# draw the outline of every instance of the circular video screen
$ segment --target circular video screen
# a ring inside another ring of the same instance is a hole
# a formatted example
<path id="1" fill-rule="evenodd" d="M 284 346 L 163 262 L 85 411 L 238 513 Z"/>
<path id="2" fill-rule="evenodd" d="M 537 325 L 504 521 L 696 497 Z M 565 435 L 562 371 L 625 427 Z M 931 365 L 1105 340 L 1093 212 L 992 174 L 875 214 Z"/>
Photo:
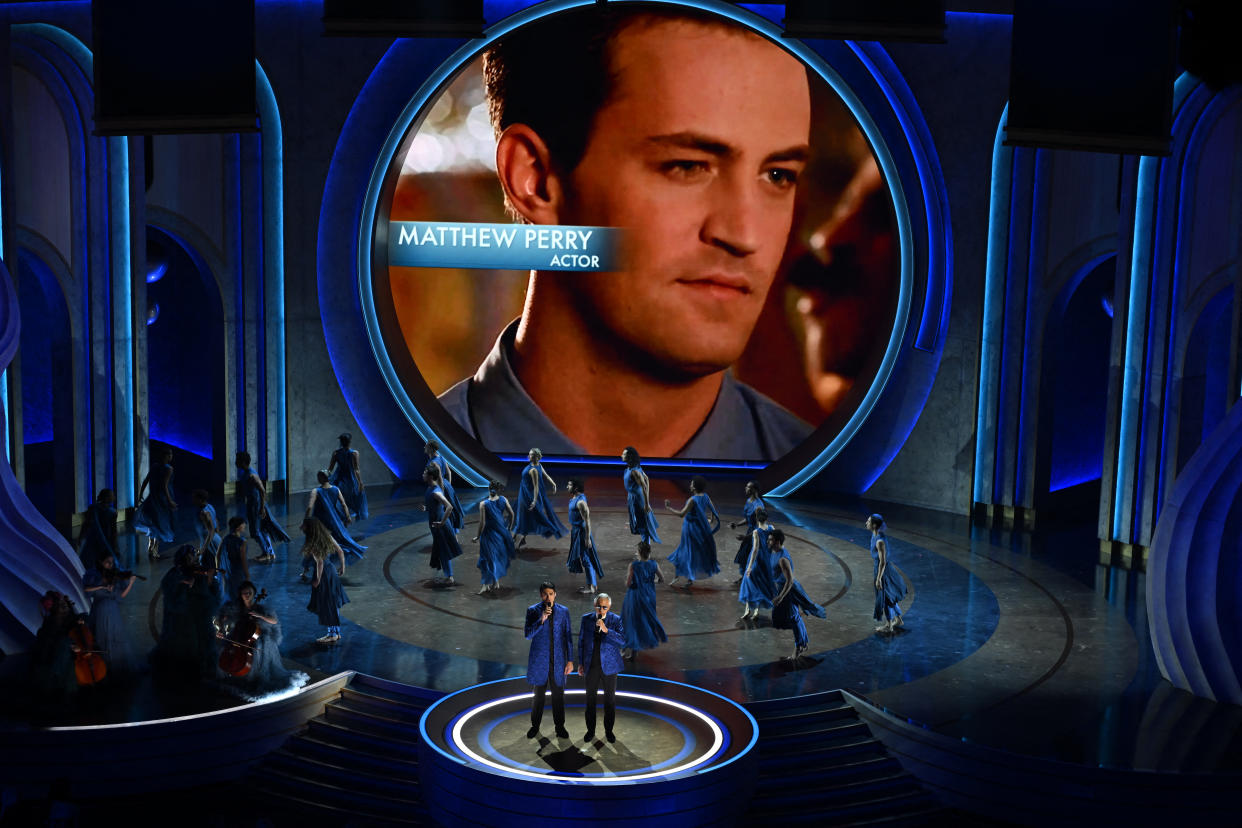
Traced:
<path id="1" fill-rule="evenodd" d="M 900 282 L 900 247 L 893 201 L 875 154 L 845 103 L 823 77 L 774 40 L 727 17 L 673 4 L 596 3 L 540 17 L 491 42 L 429 97 L 392 159 L 376 216 L 375 293 L 385 348 L 409 366 L 400 379 L 431 423 L 453 424 L 497 456 L 524 455 L 532 445 L 551 455 L 614 457 L 633 445 L 643 457 L 768 464 L 806 445 L 823 446 L 842 428 L 872 385 L 896 324 Z"/>

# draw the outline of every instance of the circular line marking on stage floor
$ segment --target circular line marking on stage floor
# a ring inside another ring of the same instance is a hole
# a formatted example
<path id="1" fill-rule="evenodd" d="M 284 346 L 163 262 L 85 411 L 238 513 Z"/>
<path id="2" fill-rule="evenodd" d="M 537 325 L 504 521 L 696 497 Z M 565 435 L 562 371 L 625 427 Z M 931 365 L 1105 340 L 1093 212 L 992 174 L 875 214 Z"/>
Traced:
<path id="1" fill-rule="evenodd" d="M 521 630 L 523 626 L 480 617 L 476 615 L 461 613 L 424 599 L 397 582 L 391 569 L 399 554 L 421 541 L 430 541 L 430 531 L 424 531 L 400 544 L 390 552 L 383 562 L 383 575 L 390 586 L 400 594 L 415 603 L 434 611 L 460 619 L 504 629 Z M 801 542 L 822 553 L 841 570 L 843 584 L 835 594 L 821 602 L 821 606 L 828 607 L 840 600 L 850 591 L 853 583 L 853 572 L 845 561 L 829 548 L 808 538 L 790 534 L 789 539 Z M 736 633 L 742 632 L 734 624 L 723 628 L 695 631 L 673 632 L 668 633 L 669 638 L 675 638 Z M 911 606 L 918 594 L 909 579 L 905 578 Z M 466 522 L 461 531 L 465 532 L 472 523 Z M 422 582 L 436 577 L 429 574 Z M 464 553 L 461 558 L 469 558 L 469 553 Z"/>
<path id="2" fill-rule="evenodd" d="M 663 721 L 681 734 L 683 742 L 681 749 L 672 757 L 652 765 L 646 770 L 653 771 L 661 771 L 682 760 L 692 752 L 697 745 L 697 740 L 686 726 L 672 718 L 650 711 L 628 706 L 618 705 L 617 710 Z M 509 767 L 525 768 L 539 774 L 539 778 L 549 778 L 543 768 L 521 763 L 516 760 L 509 759 L 491 744 L 490 737 L 495 728 L 515 718 L 529 715 L 529 709 L 520 709 L 488 724 L 479 734 L 479 740 L 487 753 L 500 761 L 508 760 L 513 763 Z M 613 773 L 578 773 L 576 777 L 587 778 L 614 777 L 639 772 L 633 770 Z M 567 706 L 565 711 L 584 709 L 577 705 Z"/>
<path id="3" fill-rule="evenodd" d="M 624 783 L 660 778 L 695 769 L 713 760 L 727 744 L 725 734 L 715 718 L 701 710 L 679 702 L 646 694 L 629 691 L 617 691 L 616 696 L 671 708 L 694 717 L 707 726 L 712 735 L 712 742 L 709 748 L 681 764 L 654 771 L 649 768 L 639 772 L 626 775 L 566 774 L 551 770 L 544 772 L 524 769 L 531 766 L 505 765 L 478 753 L 467 744 L 462 732 L 468 722 L 480 714 L 497 706 L 519 702 L 525 705 L 530 703 L 530 693 L 511 695 L 486 702 L 461 713 L 451 725 L 451 743 L 455 749 L 470 760 L 505 773 L 546 781 L 599 784 Z M 582 696 L 585 701 L 586 690 L 573 689 L 564 691 L 566 696 Z"/>

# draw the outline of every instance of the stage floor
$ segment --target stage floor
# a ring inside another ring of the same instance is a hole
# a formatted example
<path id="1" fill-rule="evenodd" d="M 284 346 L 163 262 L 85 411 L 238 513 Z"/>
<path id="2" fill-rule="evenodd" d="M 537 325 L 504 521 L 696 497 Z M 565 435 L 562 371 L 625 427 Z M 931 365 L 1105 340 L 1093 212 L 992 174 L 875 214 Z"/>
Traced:
<path id="1" fill-rule="evenodd" d="M 907 508 L 886 510 L 892 559 L 907 583 L 906 627 L 891 637 L 875 633 L 869 534 L 862 526 L 869 505 L 832 506 L 789 498 L 769 502 L 774 523 L 786 530 L 797 579 L 827 610 L 827 620 L 807 618 L 811 649 L 796 664 L 780 659 L 792 651 L 792 633 L 773 629 L 765 611 L 756 622 L 741 622 L 733 560 L 738 544 L 726 524 L 716 536 L 722 572 L 688 590 L 657 586 L 659 615 L 670 637 L 667 645 L 639 653 L 626 672 L 689 683 L 741 702 L 844 688 L 937 731 L 1007 749 L 1091 764 L 1157 768 L 1176 760 L 1181 769 L 1241 768 L 1242 710 L 1195 699 L 1161 680 L 1146 636 L 1142 575 L 1095 567 L 1096 542 L 1090 530 L 1033 536 L 980 530 L 961 518 Z M 473 538 L 478 513 L 468 509 L 484 493 L 464 490 L 459 493 L 468 513 L 454 587 L 439 587 L 429 566 L 429 540 L 421 487 L 368 487 L 372 516 L 354 528 L 369 551 L 347 570 L 342 641 L 331 646 L 314 643 L 325 632 L 306 609 L 310 586 L 300 581 L 299 543 L 279 549 L 275 565 L 251 564 L 252 580 L 267 590 L 284 627 L 283 655 L 316 677 L 348 669 L 447 692 L 484 682 L 523 676 L 528 645 L 522 634 L 525 609 L 537 601 L 540 581 L 555 581 L 559 600 L 577 614 L 589 612 L 593 598 L 576 592 L 583 582 L 564 568 L 568 540 L 529 539 L 498 592 L 480 596 Z M 624 574 L 634 549 L 619 483 L 587 480 L 594 532 L 605 571 L 600 586 L 620 609 L 625 597 Z M 171 562 L 133 561 L 151 580 L 138 584 L 122 606 L 143 646 L 153 642 L 159 611 L 158 580 Z M 114 721 L 167 715 L 188 705 L 227 705 L 209 693 L 197 700 L 161 701 L 159 691 L 140 688 L 132 697 L 76 715 Z M 1157 732 L 1175 721 L 1211 722 L 1216 747 L 1170 759 Z M 669 580 L 681 520 L 657 508 L 662 543 L 652 550 Z M 711 493 L 724 521 L 739 520 L 741 497 L 718 484 Z M 674 481 L 653 480 L 652 504 L 684 503 L 685 491 Z M 284 522 L 294 536 L 305 495 L 294 495 Z M 185 536 L 193 534 L 184 508 Z"/>

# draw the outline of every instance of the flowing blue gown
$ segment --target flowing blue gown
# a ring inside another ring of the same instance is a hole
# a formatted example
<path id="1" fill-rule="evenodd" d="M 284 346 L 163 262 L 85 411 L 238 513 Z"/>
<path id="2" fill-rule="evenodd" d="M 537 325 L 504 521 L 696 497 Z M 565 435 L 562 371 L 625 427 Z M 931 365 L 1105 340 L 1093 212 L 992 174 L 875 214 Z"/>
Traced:
<path id="1" fill-rule="evenodd" d="M 124 583 L 118 579 L 114 583 L 114 590 L 101 589 L 88 593 L 91 599 L 90 622 L 98 648 L 102 650 L 111 677 L 118 678 L 137 672 L 139 663 L 128 636 L 125 632 L 119 607 L 120 594 L 124 589 Z M 83 587 L 95 587 L 105 584 L 103 573 L 92 568 L 83 575 Z"/>
<path id="2" fill-rule="evenodd" d="M 205 550 L 210 552 L 216 558 L 220 558 L 220 551 L 222 543 L 222 538 L 218 531 L 219 523 L 215 509 L 211 504 L 205 504 L 199 511 L 200 517 L 204 512 L 208 515 L 212 524 L 216 529 L 206 543 Z M 195 528 L 199 546 L 203 548 L 206 532 L 200 519 L 195 520 Z M 219 567 L 223 570 L 227 569 L 227 562 L 220 562 Z"/>
<path id="3" fill-rule="evenodd" d="M 353 539 L 349 533 L 341 513 L 341 492 L 335 485 L 320 485 L 316 490 L 315 502 L 312 508 L 312 516 L 321 521 L 344 551 L 362 559 L 366 548 Z"/>
<path id="4" fill-rule="evenodd" d="M 460 531 L 463 525 L 463 511 L 455 489 L 449 481 L 448 474 L 448 466 L 443 457 L 437 455 L 432 460 L 440 470 L 444 495 L 453 507 L 453 511 L 449 518 L 449 522 L 455 532 Z"/>
<path id="5" fill-rule="evenodd" d="M 226 587 L 226 600 L 237 600 L 239 588 L 246 579 L 243 563 L 245 555 L 244 548 L 245 542 L 244 538 L 230 533 L 222 541 L 221 568 L 228 571 Z"/>
<path id="6" fill-rule="evenodd" d="M 754 513 L 760 508 L 766 508 L 766 504 L 759 498 L 748 498 L 744 506 L 743 513 L 747 528 L 745 537 L 739 541 L 739 549 L 735 556 L 734 563 L 739 567 L 739 574 L 744 574 L 751 551 L 753 531 L 759 526 Z"/>
<path id="7" fill-rule="evenodd" d="M 161 464 L 152 468 L 149 474 L 147 494 L 138 508 L 134 521 L 136 531 L 157 537 L 161 542 L 172 542 L 175 537 L 174 529 L 175 525 L 174 510 L 166 493 L 172 489 L 173 469 L 170 464 Z"/>
<path id="8" fill-rule="evenodd" d="M 290 542 L 290 536 L 270 517 L 270 511 L 266 511 L 260 518 L 262 503 L 262 494 L 251 476 L 257 476 L 257 472 L 252 467 L 244 470 L 239 470 L 238 485 L 238 493 L 244 499 L 246 510 L 246 518 L 251 537 L 259 543 L 262 555 L 274 555 L 274 542 Z"/>
<path id="9" fill-rule="evenodd" d="M 633 472 L 641 470 L 641 466 L 627 467 L 623 475 L 623 481 L 627 496 L 627 506 L 629 514 L 629 526 L 631 534 L 639 535 L 641 539 L 651 543 L 662 543 L 657 531 L 658 523 L 654 514 L 644 506 L 643 489 L 639 475 Z"/>
<path id="10" fill-rule="evenodd" d="M 426 488 L 425 502 L 429 526 L 432 538 L 432 552 L 430 558 L 430 566 L 434 569 L 439 569 L 448 573 L 447 566 L 453 558 L 460 556 L 463 552 L 457 540 L 456 535 L 450 524 L 443 522 L 445 507 L 437 494 L 442 494 L 442 490 L 436 486 Z"/>
<path id="11" fill-rule="evenodd" d="M 256 643 L 250 672 L 246 676 L 234 677 L 217 671 L 217 676 L 228 691 L 250 702 L 271 694 L 304 686 L 310 679 L 304 672 L 286 670 L 280 655 L 280 646 L 283 636 L 279 619 L 274 611 L 261 604 L 256 604 L 251 608 L 255 613 L 276 619 L 275 625 L 256 619 L 260 634 Z M 226 604 L 221 613 L 226 620 L 235 623 L 241 612 L 241 602 L 234 601 Z"/>
<path id="12" fill-rule="evenodd" d="M 881 588 L 876 590 L 876 595 L 873 614 L 875 620 L 885 622 L 891 621 L 902 614 L 899 603 L 906 595 L 904 580 L 894 571 L 891 545 L 887 544 L 887 539 L 883 534 L 873 535 L 870 544 L 870 550 L 873 561 L 872 585 L 879 574 L 879 555 L 876 543 L 881 539 L 886 540 L 887 554 L 887 563 L 881 584 Z"/>
<path id="13" fill-rule="evenodd" d="M 497 583 L 507 573 L 510 561 L 516 557 L 516 550 L 505 519 L 505 511 L 509 501 L 501 495 L 494 501 L 489 498 L 482 500 L 481 505 L 486 514 L 485 526 L 479 534 L 479 556 L 477 565 L 481 572 L 481 583 L 485 585 Z"/>
<path id="14" fill-rule="evenodd" d="M 552 504 L 545 491 L 542 469 L 534 464 L 527 464 L 521 475 L 514 533 L 523 536 L 534 534 L 547 538 L 562 538 L 566 529 L 557 516 Z M 532 468 L 536 473 L 532 484 L 531 475 Z"/>
<path id="15" fill-rule="evenodd" d="M 339 487 L 344 496 L 349 509 L 355 514 L 357 519 L 361 520 L 369 517 L 369 512 L 366 494 L 354 469 L 353 458 L 356 452 L 350 448 L 340 447 L 332 454 L 336 462 L 330 482 Z"/>
<path id="16" fill-rule="evenodd" d="M 674 564 L 676 576 L 692 580 L 709 577 L 719 572 L 714 534 L 709 518 L 715 511 L 707 494 L 692 495 L 690 507 L 683 517 L 682 531 L 679 545 L 668 560 Z"/>
<path id="17" fill-rule="evenodd" d="M 755 559 L 749 575 L 745 574 L 745 564 L 743 568 L 743 579 L 739 587 L 739 602 L 756 605 L 762 608 L 770 608 L 778 591 L 775 580 L 773 556 L 767 546 L 767 538 L 770 530 L 757 526 L 752 534 L 752 553 Z M 753 541 L 756 536 L 758 540 L 758 547 L 754 548 Z"/>
<path id="18" fill-rule="evenodd" d="M 311 588 L 310 599 L 306 609 L 317 615 L 319 624 L 326 626 L 340 626 L 339 608 L 350 601 L 344 590 L 334 562 L 329 558 L 324 560 L 323 571 L 318 585 Z"/>
<path id="19" fill-rule="evenodd" d="M 203 551 L 202 563 L 204 567 L 217 569 L 216 580 L 217 589 L 216 594 L 218 605 L 229 601 L 230 566 L 228 556 L 222 553 L 222 539 L 218 531 L 214 531 L 204 547 L 206 532 L 200 519 L 196 519 L 195 528 L 200 547 Z M 211 504 L 205 504 L 199 511 L 199 515 L 206 513 L 215 527 L 219 526 L 215 510 Z"/>
<path id="20" fill-rule="evenodd" d="M 114 504 L 94 503 L 87 511 L 82 527 L 79 545 L 79 554 L 84 570 L 94 569 L 99 560 L 107 555 L 117 558 L 116 528 L 117 510 Z"/>
<path id="21" fill-rule="evenodd" d="M 577 505 L 586 501 L 585 495 L 580 493 L 570 499 L 569 504 L 570 536 L 570 546 L 567 561 L 568 571 L 576 574 L 586 572 L 588 582 L 594 584 L 603 573 L 592 534 L 586 531 L 586 524 Z"/>
<path id="22" fill-rule="evenodd" d="M 214 652 L 214 632 L 211 628 L 211 615 L 213 607 L 213 597 L 201 576 L 192 578 L 193 583 L 189 585 L 182 582 L 189 578 L 179 566 L 174 565 L 163 576 L 160 589 L 163 603 L 163 616 L 160 636 L 150 658 L 156 666 L 188 677 L 201 675 Z"/>
<path id="23" fill-rule="evenodd" d="M 827 618 L 825 609 L 811 600 L 799 582 L 795 578 L 791 589 L 784 599 L 772 608 L 772 628 L 794 630 L 795 642 L 798 647 L 808 646 L 809 638 L 802 615 L 813 615 L 820 618 Z M 785 580 L 779 568 L 779 559 L 783 558 L 788 561 L 792 578 L 793 570 L 793 560 L 787 551 L 783 548 L 773 556 L 773 570 L 775 574 L 778 591 L 784 588 Z"/>
<path id="24" fill-rule="evenodd" d="M 633 579 L 627 590 L 621 614 L 625 631 L 625 647 L 634 651 L 651 649 L 668 640 L 667 635 L 657 615 L 655 583 L 657 564 L 652 560 L 638 560 L 631 563 Z"/>

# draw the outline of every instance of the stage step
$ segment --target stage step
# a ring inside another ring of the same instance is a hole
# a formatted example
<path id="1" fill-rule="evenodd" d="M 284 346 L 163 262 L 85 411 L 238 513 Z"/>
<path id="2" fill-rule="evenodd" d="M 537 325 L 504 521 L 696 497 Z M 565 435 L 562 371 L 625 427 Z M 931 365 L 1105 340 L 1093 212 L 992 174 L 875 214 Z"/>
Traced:
<path id="1" fill-rule="evenodd" d="M 910 825 L 935 823 L 943 813 L 938 803 L 885 749 L 838 691 L 791 699 L 763 701 L 745 705 L 759 723 L 759 774 L 748 817 L 750 821 L 776 821 L 795 824 L 834 825 Z"/>
<path id="2" fill-rule="evenodd" d="M 309 824 L 410 826 L 424 823 L 426 816 L 420 793 L 418 760 L 420 739 L 418 723 L 424 711 L 442 695 L 437 693 L 356 673 L 337 698 L 326 704 L 323 714 L 308 721 L 306 729 L 286 742 L 282 748 L 268 755 L 254 773 L 250 786 L 263 800 L 280 802 L 282 809 L 304 815 Z"/>

